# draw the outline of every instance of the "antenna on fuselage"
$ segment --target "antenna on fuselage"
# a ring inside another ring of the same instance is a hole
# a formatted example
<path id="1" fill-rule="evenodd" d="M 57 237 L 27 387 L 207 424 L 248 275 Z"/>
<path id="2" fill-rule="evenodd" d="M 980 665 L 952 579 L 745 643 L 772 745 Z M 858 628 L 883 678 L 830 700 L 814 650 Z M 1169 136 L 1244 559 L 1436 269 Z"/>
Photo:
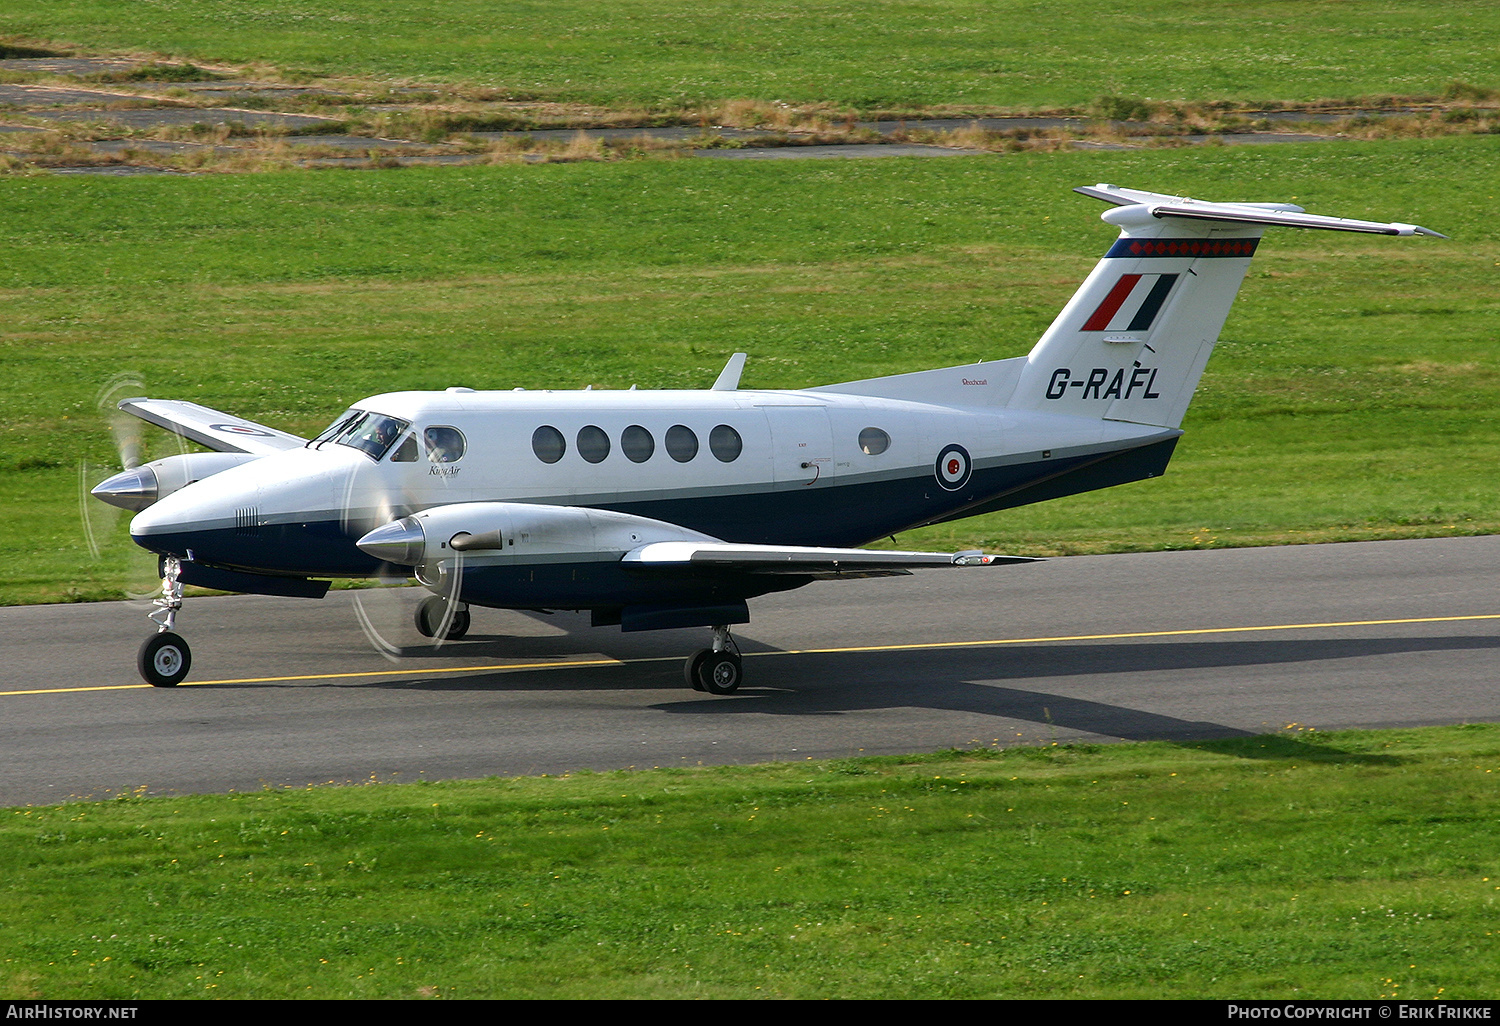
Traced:
<path id="1" fill-rule="evenodd" d="M 725 390 L 732 391 L 737 389 L 744 367 L 746 359 L 746 354 L 741 352 L 732 355 L 711 388 L 711 390 Z"/>

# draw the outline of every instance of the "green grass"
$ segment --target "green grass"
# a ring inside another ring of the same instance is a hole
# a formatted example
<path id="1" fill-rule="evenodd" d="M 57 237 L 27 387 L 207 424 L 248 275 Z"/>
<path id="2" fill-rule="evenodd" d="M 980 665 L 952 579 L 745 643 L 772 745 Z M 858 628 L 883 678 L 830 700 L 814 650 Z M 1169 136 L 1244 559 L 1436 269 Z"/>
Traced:
<path id="1" fill-rule="evenodd" d="M 103 559 L 89 553 L 78 514 L 78 460 L 104 471 L 115 453 L 94 401 L 101 385 L 125 370 L 151 395 L 188 398 L 305 434 L 359 397 L 387 390 L 430 387 L 707 387 L 730 352 L 748 351 L 747 387 L 791 387 L 1025 353 L 1113 236 L 1071 186 L 1100 180 L 1209 197 L 1297 200 L 1317 211 L 1420 222 L 1455 236 L 1451 241 L 1274 232 L 1262 246 L 1185 426 L 1188 432 L 1166 478 L 901 536 L 902 544 L 983 545 L 1038 554 L 1499 531 L 1496 246 L 1493 172 L 1500 139 L 1471 139 L 805 164 L 694 161 L 123 179 L 41 177 L 0 179 L 0 365 L 5 370 L 6 420 L 0 438 L 0 558 L 6 567 L 0 602 L 111 597 L 127 586 L 124 516 L 116 516 Z"/>
<path id="2" fill-rule="evenodd" d="M 483 84 L 512 97 L 673 108 L 740 97 L 865 108 L 935 105 L 1023 108 L 1087 105 L 1104 93 L 1161 99 L 1305 100 L 1349 96 L 1438 94 L 1454 80 L 1500 85 L 1500 7 L 1457 0 L 1361 0 L 1339 3 L 1226 0 L 1208 6 L 1189 0 L 1143 0 L 1127 7 L 1102 0 L 915 0 L 801 3 L 724 0 L 701 2 L 551 0 L 547 3 L 397 2 L 390 0 L 304 0 L 294 5 L 238 0 L 8 0 L 0 17 L 0 33 L 111 52 L 138 51 L 204 63 L 267 64 L 306 72 Z"/>
<path id="3" fill-rule="evenodd" d="M 816 763 L 154 798 L 20 808 L 0 814 L 0 987 L 11 999 L 243 997 L 882 997 L 1491 998 L 1500 984 L 1496 915 L 1500 891 L 1500 726 L 1472 725 L 1396 732 L 1284 733 L 1224 741 L 1026 748 Z"/>

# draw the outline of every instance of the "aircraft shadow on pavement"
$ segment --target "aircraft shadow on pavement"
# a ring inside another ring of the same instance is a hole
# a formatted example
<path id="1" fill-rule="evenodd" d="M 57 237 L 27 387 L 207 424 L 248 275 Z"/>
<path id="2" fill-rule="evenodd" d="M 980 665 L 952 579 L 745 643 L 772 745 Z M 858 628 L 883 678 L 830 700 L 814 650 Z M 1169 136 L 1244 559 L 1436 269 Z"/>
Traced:
<path id="1" fill-rule="evenodd" d="M 750 713 L 797 716 L 837 715 L 856 711 L 908 707 L 976 713 L 1042 725 L 1042 730 L 1065 729 L 1133 740 L 1193 740 L 1247 737 L 1257 733 L 1210 722 L 1195 721 L 1033 689 L 999 686 L 996 682 L 1217 669 L 1245 668 L 1400 654 L 1500 648 L 1500 638 L 1481 636 L 1407 638 L 1159 642 L 1127 644 L 1060 644 L 844 653 L 812 653 L 746 660 L 748 684 L 733 696 L 697 696 L 654 706 L 673 715 L 736 715 Z M 683 686 L 675 659 L 563 670 L 513 671 L 441 679 L 404 678 L 357 686 L 438 691 L 623 691 Z"/>
<path id="2" fill-rule="evenodd" d="M 1275 639 L 1235 640 L 1207 637 L 1194 641 L 1167 642 L 1150 639 L 1113 643 L 1005 645 L 922 649 L 884 653 L 809 653 L 796 659 L 830 658 L 842 661 L 861 655 L 912 655 L 923 661 L 975 653 L 987 661 L 997 676 L 1007 678 L 1163 670 L 1327 660 L 1407 652 L 1500 647 L 1500 636 L 1279 640 Z M 563 657 L 672 661 L 706 645 L 708 638 L 705 628 L 622 634 L 616 627 L 591 627 L 585 615 L 565 611 L 552 615 L 512 610 L 539 624 L 559 629 L 557 633 L 542 635 L 473 632 L 459 642 L 413 645 L 400 650 L 403 657 L 471 662 L 476 659 L 517 659 L 528 662 Z M 734 640 L 743 654 L 781 653 L 779 648 L 736 633 Z M 751 687 L 764 681 L 758 658 L 746 670 L 754 672 Z"/>
<path id="3" fill-rule="evenodd" d="M 477 658 L 535 660 L 560 657 L 600 657 L 621 659 L 685 657 L 687 653 L 706 646 L 709 640 L 709 630 L 701 628 L 624 633 L 617 627 L 592 627 L 586 614 L 564 611 L 548 614 L 523 610 L 505 611 L 548 632 L 543 634 L 471 631 L 462 640 L 435 645 L 430 642 L 412 643 L 401 648 L 401 656 L 471 662 Z M 735 634 L 735 639 L 742 652 L 776 651 L 774 647 Z"/>

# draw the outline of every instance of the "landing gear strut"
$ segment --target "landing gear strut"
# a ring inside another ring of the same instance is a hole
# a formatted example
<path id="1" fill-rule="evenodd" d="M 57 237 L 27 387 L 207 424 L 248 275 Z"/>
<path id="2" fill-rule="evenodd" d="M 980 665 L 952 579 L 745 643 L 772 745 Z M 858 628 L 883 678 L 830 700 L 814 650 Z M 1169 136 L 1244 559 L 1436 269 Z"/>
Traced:
<path id="1" fill-rule="evenodd" d="M 714 626 L 712 648 L 700 650 L 689 657 L 684 664 L 684 673 L 687 684 L 696 690 L 718 695 L 727 695 L 735 692 L 743 681 L 742 659 L 728 626 Z"/>
<path id="2" fill-rule="evenodd" d="M 176 615 L 183 605 L 183 587 L 180 581 L 181 564 L 178 558 L 169 556 L 163 559 L 162 595 L 152 602 L 157 608 L 148 615 L 157 625 L 157 633 L 147 638 L 138 651 L 137 663 L 138 671 L 145 681 L 155 687 L 174 687 L 187 677 L 191 664 L 191 653 L 187 642 L 174 632 Z"/>

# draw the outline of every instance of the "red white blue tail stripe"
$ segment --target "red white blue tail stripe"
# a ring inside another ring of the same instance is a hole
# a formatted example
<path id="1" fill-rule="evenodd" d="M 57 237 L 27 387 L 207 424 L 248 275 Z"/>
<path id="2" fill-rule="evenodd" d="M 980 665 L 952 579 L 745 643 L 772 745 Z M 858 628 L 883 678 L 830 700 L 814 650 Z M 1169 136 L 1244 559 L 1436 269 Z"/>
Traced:
<path id="1" fill-rule="evenodd" d="M 1137 332 L 1149 330 L 1179 277 L 1179 274 L 1123 274 L 1081 327 L 1083 331 L 1126 331 Z"/>

